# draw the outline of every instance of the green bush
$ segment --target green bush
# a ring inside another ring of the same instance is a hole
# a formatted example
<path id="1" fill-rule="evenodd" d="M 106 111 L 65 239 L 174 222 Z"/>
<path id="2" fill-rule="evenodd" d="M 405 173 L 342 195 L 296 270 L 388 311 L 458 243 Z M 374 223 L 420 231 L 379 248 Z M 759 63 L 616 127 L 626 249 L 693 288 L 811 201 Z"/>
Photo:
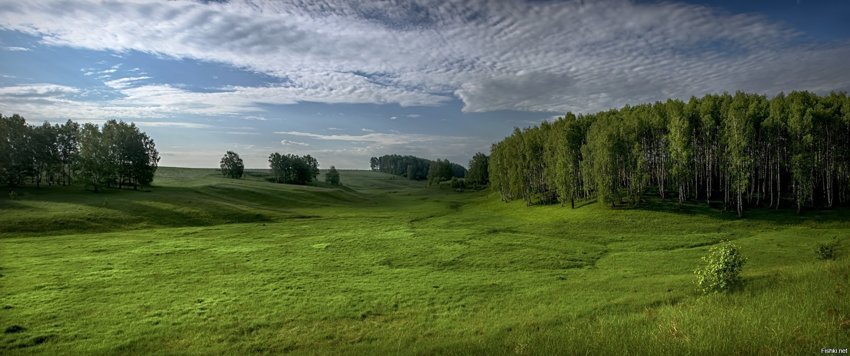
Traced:
<path id="1" fill-rule="evenodd" d="M 451 188 L 455 189 L 456 191 L 461 192 L 465 189 L 466 183 L 464 179 L 462 178 L 452 177 L 450 181 L 450 184 Z"/>
<path id="2" fill-rule="evenodd" d="M 826 243 L 819 243 L 816 245 L 815 252 L 818 258 L 822 260 L 827 260 L 835 258 L 835 251 L 837 247 L 838 243 L 838 239 L 834 239 L 830 242 Z"/>
<path id="3" fill-rule="evenodd" d="M 336 170 L 335 166 L 331 166 L 328 172 L 326 173 L 325 178 L 326 183 L 328 183 L 332 185 L 340 185 L 340 175 L 338 171 Z"/>
<path id="4" fill-rule="evenodd" d="M 729 290 L 740 284 L 741 281 L 740 274 L 747 259 L 740 254 L 738 247 L 733 244 L 729 243 L 725 243 L 711 247 L 708 255 L 701 258 L 706 264 L 695 271 L 699 288 L 705 293 L 720 292 Z"/>

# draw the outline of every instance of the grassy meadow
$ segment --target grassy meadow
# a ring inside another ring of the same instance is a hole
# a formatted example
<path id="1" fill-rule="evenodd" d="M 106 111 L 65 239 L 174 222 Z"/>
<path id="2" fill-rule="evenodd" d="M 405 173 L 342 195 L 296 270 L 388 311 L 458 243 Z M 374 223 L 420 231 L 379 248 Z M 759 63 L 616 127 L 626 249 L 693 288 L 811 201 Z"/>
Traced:
<path id="1" fill-rule="evenodd" d="M 573 209 L 556 206 L 527 207 L 521 202 L 504 203 L 489 191 L 457 193 L 382 173 L 340 170 L 343 187 L 286 185 L 267 182 L 263 171 L 249 171 L 243 180 L 224 179 L 214 170 L 160 167 L 153 187 L 146 191 L 110 190 L 97 194 L 77 188 L 18 188 L 19 199 L 0 199 L 0 353 L 193 354 L 275 353 L 324 354 L 577 354 L 592 353 L 671 354 L 813 354 L 824 348 L 850 348 L 850 209 L 795 213 L 792 208 L 781 212 L 750 210 L 744 219 L 703 206 L 651 201 L 641 209 L 612 209 L 593 203 Z M 746 258 L 743 287 L 728 294 L 700 295 L 693 273 L 710 246 L 725 240 L 735 241 Z M 837 237 L 841 242 L 836 260 L 817 260 L 814 245 Z"/>

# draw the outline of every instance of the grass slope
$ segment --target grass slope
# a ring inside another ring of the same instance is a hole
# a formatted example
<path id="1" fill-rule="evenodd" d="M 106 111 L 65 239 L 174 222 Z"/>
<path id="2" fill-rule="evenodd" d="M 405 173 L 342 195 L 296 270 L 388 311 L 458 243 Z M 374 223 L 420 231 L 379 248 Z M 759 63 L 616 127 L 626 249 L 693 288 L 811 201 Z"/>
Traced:
<path id="1" fill-rule="evenodd" d="M 646 209 L 611 210 L 593 203 L 576 209 L 502 202 L 486 192 L 455 193 L 384 174 L 359 171 L 340 171 L 344 189 L 324 185 L 304 187 L 267 183 L 264 171 L 250 171 L 246 180 L 221 179 L 214 170 L 161 168 L 151 192 L 113 191 L 97 194 L 73 189 L 23 189 L 19 200 L 0 199 L 0 345 L 1 353 L 235 353 L 239 352 L 360 353 L 538 354 L 623 352 L 644 354 L 721 353 L 814 353 L 825 347 L 850 347 L 850 263 L 846 240 L 850 233 L 850 211 L 841 209 L 797 216 L 790 212 L 753 211 L 743 220 L 695 205 L 681 209 L 659 202 Z M 727 295 L 699 296 L 694 285 L 692 272 L 710 245 L 733 239 L 749 259 L 744 271 L 745 288 Z M 814 258 L 814 244 L 835 237 L 844 239 L 837 261 L 819 261 Z"/>

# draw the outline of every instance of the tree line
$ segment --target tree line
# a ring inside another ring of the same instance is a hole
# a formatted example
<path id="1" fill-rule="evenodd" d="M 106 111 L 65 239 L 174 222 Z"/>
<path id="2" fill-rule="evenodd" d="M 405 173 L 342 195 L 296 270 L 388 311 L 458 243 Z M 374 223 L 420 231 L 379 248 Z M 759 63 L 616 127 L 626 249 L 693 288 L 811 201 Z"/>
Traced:
<path id="1" fill-rule="evenodd" d="M 310 155 L 300 156 L 289 154 L 282 155 L 276 152 L 269 156 L 269 162 L 272 173 L 273 179 L 276 183 L 307 184 L 313 181 L 319 173 L 318 161 Z M 240 179 L 244 173 L 244 162 L 238 154 L 232 151 L 227 151 L 220 161 L 220 169 L 223 176 L 235 179 Z M 325 177 L 326 183 L 333 185 L 341 185 L 339 173 L 334 166 L 331 166 Z"/>
<path id="2" fill-rule="evenodd" d="M 370 164 L 371 170 L 395 175 L 405 177 L 412 180 L 426 180 L 430 183 L 436 183 L 442 181 L 449 180 L 453 177 L 462 178 L 466 175 L 467 170 L 462 166 L 444 159 L 431 160 L 407 155 L 405 156 L 392 154 L 378 157 L 370 157 Z"/>
<path id="3" fill-rule="evenodd" d="M 98 191 L 103 187 L 134 187 L 147 186 L 152 182 L 160 158 L 153 140 L 132 123 L 128 124 L 122 121 L 108 120 L 102 127 L 89 123 L 81 125 L 70 120 L 63 124 L 52 125 L 47 122 L 39 126 L 29 125 L 23 117 L 16 114 L 11 116 L 0 116 L 0 183 L 12 187 L 30 183 L 39 187 L 43 184 L 67 186 L 78 180 Z"/>
<path id="4" fill-rule="evenodd" d="M 477 152 L 469 162 L 469 168 L 465 177 L 466 182 L 473 185 L 474 187 L 485 186 L 489 183 L 489 157 L 481 152 Z"/>
<path id="5" fill-rule="evenodd" d="M 393 154 L 377 157 L 370 157 L 370 166 L 371 170 L 395 175 L 405 177 L 412 180 L 424 180 L 428 178 L 428 172 L 431 165 L 431 161 L 427 159 L 417 157 L 408 155 L 404 156 L 400 155 Z"/>
<path id="6" fill-rule="evenodd" d="M 451 180 L 453 178 L 464 178 L 466 174 L 466 169 L 458 164 L 450 162 L 448 159 L 437 159 L 430 162 L 426 178 L 429 184 L 436 184 L 440 182 Z"/>
<path id="7" fill-rule="evenodd" d="M 807 92 L 793 92 L 772 97 L 738 92 L 690 98 L 687 102 L 677 100 L 632 106 L 586 115 L 567 114 L 551 123 L 545 122 L 538 126 L 514 130 L 513 134 L 492 146 L 489 173 L 492 188 L 505 200 L 523 199 L 527 204 L 561 201 L 562 206 L 568 202 L 574 207 L 577 200 L 595 199 L 612 206 L 623 204 L 638 205 L 645 194 L 654 194 L 663 199 L 674 198 L 680 204 L 686 201 L 722 202 L 723 209 L 734 208 L 740 217 L 746 207 L 794 207 L 799 212 L 805 208 L 846 205 L 850 199 L 850 102 L 844 92 L 821 96 Z"/>
<path id="8" fill-rule="evenodd" d="M 274 181 L 278 183 L 297 184 L 307 184 L 313 181 L 319 175 L 318 161 L 310 155 L 302 156 L 291 154 L 281 154 L 276 152 L 271 154 L 268 159 Z"/>

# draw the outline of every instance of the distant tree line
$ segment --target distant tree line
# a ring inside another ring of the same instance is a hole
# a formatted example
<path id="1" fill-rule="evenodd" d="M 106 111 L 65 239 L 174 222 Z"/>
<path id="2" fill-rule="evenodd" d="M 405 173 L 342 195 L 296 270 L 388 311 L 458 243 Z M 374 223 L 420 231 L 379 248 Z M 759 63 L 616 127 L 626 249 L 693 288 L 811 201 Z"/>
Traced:
<path id="1" fill-rule="evenodd" d="M 462 178 L 466 175 L 466 168 L 458 164 L 450 162 L 446 159 L 434 161 L 413 156 L 404 156 L 392 154 L 378 157 L 371 157 L 370 162 L 370 166 L 372 170 L 405 177 L 412 180 L 427 180 L 430 182 L 437 182 L 449 180 L 453 177 Z"/>
<path id="2" fill-rule="evenodd" d="M 466 174 L 466 169 L 458 164 L 450 162 L 448 159 L 436 159 L 438 160 L 431 161 L 428 169 L 427 178 L 429 184 L 435 184 L 441 182 L 450 180 L 453 178 L 464 178 Z"/>
<path id="3" fill-rule="evenodd" d="M 430 160 L 413 156 L 404 156 L 392 154 L 378 157 L 371 157 L 370 162 L 371 170 L 405 177 L 412 180 L 422 180 L 427 179 L 429 168 L 431 164 Z"/>
<path id="4" fill-rule="evenodd" d="M 319 175 L 318 161 L 310 155 L 302 156 L 291 154 L 282 154 L 275 152 L 270 155 L 268 159 L 274 181 L 278 183 L 297 184 L 307 184 L 313 181 Z"/>
<path id="5" fill-rule="evenodd" d="M 569 113 L 552 123 L 544 122 L 540 126 L 514 130 L 513 134 L 492 146 L 489 174 L 492 188 L 505 200 L 520 199 L 530 203 L 559 201 L 574 206 L 576 200 L 597 199 L 612 206 L 627 203 L 637 206 L 644 194 L 651 193 L 664 198 L 671 196 L 681 203 L 688 200 L 721 201 L 724 208 L 734 208 L 740 217 L 745 207 L 763 207 L 778 208 L 792 205 L 799 211 L 807 207 L 830 207 L 847 204 L 850 198 L 850 101 L 844 93 L 820 96 L 807 92 L 780 94 L 770 99 L 764 96 L 739 92 L 735 94 L 708 95 L 686 101 L 670 100 L 579 116 Z"/>
<path id="6" fill-rule="evenodd" d="M 131 187 L 148 186 L 152 181 L 160 158 L 153 140 L 131 123 L 120 122 L 113 120 L 107 121 L 102 127 L 89 123 L 81 125 L 70 120 L 63 124 L 52 125 L 46 122 L 39 126 L 28 125 L 23 117 L 15 115 L 5 117 L 0 114 L 0 183 L 12 187 L 29 182 L 39 187 L 43 184 L 71 185 L 76 179 L 98 191 L 103 187 Z"/>
<path id="7" fill-rule="evenodd" d="M 272 174 L 272 180 L 277 183 L 298 184 L 308 184 L 315 180 L 319 173 L 318 161 L 310 155 L 302 156 L 290 154 L 281 154 L 276 152 L 269 155 L 269 163 Z M 244 165 L 243 161 L 239 155 L 232 151 L 227 151 L 220 161 L 220 169 L 223 176 L 230 178 L 238 179 L 242 177 L 244 172 Z M 326 176 L 326 182 L 332 185 L 341 185 L 340 180 L 339 173 L 332 165 Z"/>

